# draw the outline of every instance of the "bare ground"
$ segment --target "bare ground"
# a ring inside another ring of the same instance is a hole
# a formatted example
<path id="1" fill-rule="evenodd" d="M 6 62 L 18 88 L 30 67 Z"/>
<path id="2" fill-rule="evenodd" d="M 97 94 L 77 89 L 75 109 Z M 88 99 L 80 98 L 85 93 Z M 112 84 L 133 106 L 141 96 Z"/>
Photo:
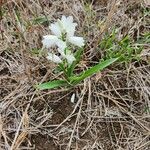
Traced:
<path id="1" fill-rule="evenodd" d="M 127 65 L 117 63 L 113 65 L 101 72 L 87 79 L 79 85 L 70 89 L 62 88 L 53 90 L 37 91 L 34 87 L 35 84 L 61 77 L 61 75 L 53 73 L 55 65 L 47 61 L 44 56 L 38 57 L 42 44 L 41 42 L 42 36 L 49 33 L 48 25 L 62 15 L 73 15 L 75 20 L 79 24 L 77 33 L 83 35 L 87 43 L 82 61 L 79 67 L 85 69 L 104 56 L 104 52 L 98 49 L 98 44 L 101 40 L 106 32 L 110 33 L 114 27 L 118 30 L 118 39 L 126 35 L 130 35 L 134 41 L 146 32 L 149 32 L 149 15 L 146 15 L 142 12 L 149 9 L 148 1 L 132 0 L 130 1 L 112 0 L 77 0 L 73 1 L 69 0 L 24 0 L 16 0 L 12 1 L 2 0 L 0 3 L 1 12 L 0 23 L 1 37 L 0 46 L 0 146 L 2 150 L 30 149 L 43 150 L 150 150 L 150 75 L 149 54 L 150 46 L 146 43 L 142 43 L 144 47 L 142 52 L 140 61 L 133 61 L 126 64 Z M 75 103 L 71 103 L 70 98 L 73 93 L 76 93 Z M 44 22 L 41 18 L 45 18 Z"/>

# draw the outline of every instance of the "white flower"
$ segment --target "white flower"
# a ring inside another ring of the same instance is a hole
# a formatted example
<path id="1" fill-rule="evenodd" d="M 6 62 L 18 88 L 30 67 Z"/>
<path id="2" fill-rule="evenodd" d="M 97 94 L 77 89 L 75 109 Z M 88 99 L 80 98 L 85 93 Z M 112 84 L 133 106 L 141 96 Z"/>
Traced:
<path id="1" fill-rule="evenodd" d="M 48 53 L 47 59 L 50 60 L 55 63 L 62 63 L 62 60 L 56 55 L 52 53 Z"/>
<path id="2" fill-rule="evenodd" d="M 61 49 L 65 49 L 66 47 L 66 43 L 59 39 L 57 36 L 53 35 L 45 35 L 47 36 L 43 36 L 43 41 L 42 39 L 43 47 L 44 45 L 47 49 L 48 48 L 52 47 L 56 45 Z"/>
<path id="3" fill-rule="evenodd" d="M 66 17 L 67 16 L 62 16 L 61 20 L 58 19 L 57 22 L 54 23 L 50 25 L 50 29 L 53 34 L 54 35 L 49 35 L 43 36 L 43 38 L 42 42 L 44 47 L 49 48 L 55 46 L 59 47 L 58 48 L 58 51 L 61 55 L 63 59 L 66 59 L 69 65 L 73 63 L 74 60 L 75 62 L 75 58 L 71 52 L 72 51 L 66 51 L 67 47 L 68 44 L 71 43 L 75 45 L 80 47 L 84 46 L 84 39 L 82 37 L 74 36 L 76 26 L 78 24 L 73 22 L 73 18 L 72 16 Z M 47 57 L 50 60 L 56 63 L 61 63 L 62 61 L 57 55 L 50 53 L 49 53 Z"/>
<path id="4" fill-rule="evenodd" d="M 61 37 L 62 32 L 60 26 L 58 22 L 55 23 L 50 25 L 52 26 L 49 27 L 53 34 L 58 37 Z"/>
<path id="5" fill-rule="evenodd" d="M 68 17 L 62 16 L 61 20 L 58 20 L 56 23 L 52 24 L 51 23 L 50 29 L 54 35 L 58 38 L 64 40 L 65 39 L 65 42 L 69 42 L 75 45 L 80 47 L 84 46 L 84 39 L 81 37 L 74 36 L 75 31 L 75 27 L 78 25 L 75 23 L 73 23 L 73 17 L 71 16 Z M 65 38 L 63 39 L 63 36 L 65 36 Z"/>
<path id="6" fill-rule="evenodd" d="M 74 56 L 72 55 L 74 54 L 67 54 L 63 57 L 66 58 L 69 65 L 71 65 L 73 62 L 74 61 L 76 60 Z"/>
<path id="7" fill-rule="evenodd" d="M 62 16 L 61 21 L 60 20 L 61 25 L 63 28 L 64 32 L 68 33 L 67 34 L 68 37 L 69 35 L 69 37 L 74 35 L 75 31 L 75 27 L 77 26 L 77 23 L 73 23 L 73 17 L 71 16 L 68 17 Z"/>
<path id="8" fill-rule="evenodd" d="M 69 42 L 80 47 L 84 46 L 84 41 L 82 37 L 73 36 L 68 38 Z"/>
<path id="9" fill-rule="evenodd" d="M 64 51 L 67 46 L 66 47 L 66 42 L 63 41 L 59 39 L 56 41 L 56 46 L 57 44 L 58 48 Z"/>
<path id="10" fill-rule="evenodd" d="M 66 59 L 69 65 L 71 65 L 73 62 L 74 61 L 76 60 L 72 52 L 71 54 L 71 51 L 67 50 L 66 49 L 66 54 L 62 49 L 58 49 L 58 51 L 62 56 L 62 57 Z"/>
<path id="11" fill-rule="evenodd" d="M 45 35 L 47 36 L 43 36 L 43 41 L 42 39 L 43 46 L 45 46 L 47 48 L 51 47 L 56 45 L 56 43 L 58 40 L 58 38 L 56 36 L 52 35 Z"/>

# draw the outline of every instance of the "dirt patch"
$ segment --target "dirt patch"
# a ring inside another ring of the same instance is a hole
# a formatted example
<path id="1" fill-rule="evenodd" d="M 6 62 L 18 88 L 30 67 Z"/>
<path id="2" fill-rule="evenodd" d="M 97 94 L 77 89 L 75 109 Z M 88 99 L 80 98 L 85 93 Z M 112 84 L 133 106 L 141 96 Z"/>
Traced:
<path id="1" fill-rule="evenodd" d="M 35 144 L 35 149 L 38 150 L 47 150 L 51 149 L 52 150 L 59 150 L 59 146 L 58 146 L 54 143 L 53 139 L 46 136 L 39 135 L 37 136 L 32 136 L 32 142 L 34 146 Z"/>

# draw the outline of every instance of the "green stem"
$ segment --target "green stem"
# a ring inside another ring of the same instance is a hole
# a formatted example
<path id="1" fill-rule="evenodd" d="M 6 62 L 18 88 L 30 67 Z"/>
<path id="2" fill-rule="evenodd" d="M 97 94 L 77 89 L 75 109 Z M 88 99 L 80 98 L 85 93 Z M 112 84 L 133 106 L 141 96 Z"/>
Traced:
<path id="1" fill-rule="evenodd" d="M 65 78 L 67 81 L 68 83 L 70 81 L 68 77 L 67 70 L 64 68 L 65 64 L 64 63 L 62 64 L 63 63 L 59 64 L 59 67 L 63 70 Z"/>

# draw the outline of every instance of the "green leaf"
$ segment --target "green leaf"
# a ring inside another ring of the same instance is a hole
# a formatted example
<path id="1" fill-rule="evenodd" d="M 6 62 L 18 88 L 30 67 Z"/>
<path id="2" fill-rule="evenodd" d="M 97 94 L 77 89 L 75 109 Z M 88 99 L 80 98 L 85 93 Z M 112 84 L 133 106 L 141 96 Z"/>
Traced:
<path id="1" fill-rule="evenodd" d="M 76 51 L 75 55 L 76 61 L 76 63 L 80 63 L 79 62 L 83 53 L 83 50 L 85 49 L 81 48 L 80 49 Z"/>
<path id="2" fill-rule="evenodd" d="M 38 89 L 43 90 L 47 89 L 51 89 L 64 86 L 68 85 L 67 81 L 63 80 L 56 80 L 52 81 L 40 84 L 35 87 Z"/>
<path id="3" fill-rule="evenodd" d="M 110 65 L 117 60 L 119 59 L 117 58 L 111 58 L 113 59 L 109 59 L 99 63 L 99 64 L 96 65 L 82 73 L 78 76 L 76 76 L 70 77 L 70 81 L 72 84 L 76 84 L 88 77 L 98 72 L 99 71 L 103 70 L 105 68 Z"/>
<path id="4" fill-rule="evenodd" d="M 102 70 L 117 60 L 119 58 L 114 58 L 106 60 L 102 62 L 101 62 L 93 67 L 80 74 L 79 76 L 74 76 L 69 78 L 70 82 L 69 84 L 67 80 L 56 80 L 40 84 L 35 87 L 38 89 L 43 90 L 47 89 L 51 89 L 64 86 L 74 85 L 78 83 L 88 77 L 96 73 L 101 70 Z"/>
<path id="5" fill-rule="evenodd" d="M 48 23 L 48 19 L 45 17 L 38 17 L 34 19 L 33 22 L 34 25 L 39 24 L 47 24 Z"/>
<path id="6" fill-rule="evenodd" d="M 67 72 L 64 66 L 64 64 L 60 63 L 59 66 L 60 68 L 63 72 L 66 80 L 68 80 L 68 77 Z"/>

